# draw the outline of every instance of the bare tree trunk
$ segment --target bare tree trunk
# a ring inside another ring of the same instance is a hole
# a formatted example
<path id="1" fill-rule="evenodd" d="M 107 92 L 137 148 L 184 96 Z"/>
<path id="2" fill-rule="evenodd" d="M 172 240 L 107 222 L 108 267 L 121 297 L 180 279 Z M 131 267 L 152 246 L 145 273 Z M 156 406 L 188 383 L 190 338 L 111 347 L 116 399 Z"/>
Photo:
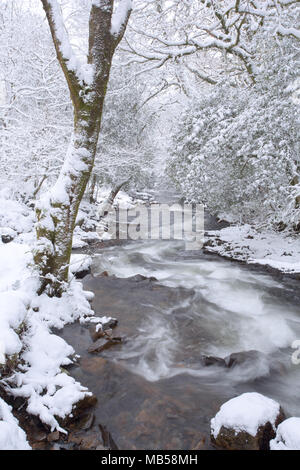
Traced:
<path id="1" fill-rule="evenodd" d="M 33 198 L 34 200 L 41 189 L 42 186 L 44 182 L 47 178 L 47 177 L 46 173 L 41 179 L 34 191 L 32 196 Z"/>
<path id="2" fill-rule="evenodd" d="M 116 197 L 122 188 L 124 186 L 130 181 L 128 180 L 127 180 L 112 188 L 107 198 L 102 204 L 100 211 L 100 217 L 104 217 L 107 215 L 111 208 L 113 204 Z"/>
<path id="3" fill-rule="evenodd" d="M 89 54 L 87 66 L 92 77 L 89 82 L 85 81 L 85 76 L 79 66 L 74 67 L 74 57 L 63 22 L 61 10 L 56 0 L 41 0 L 47 17 L 59 62 L 67 80 L 74 108 L 74 130 L 67 154 L 56 184 L 36 205 L 37 223 L 37 245 L 34 251 L 34 259 L 40 271 L 41 277 L 41 285 L 39 293 L 46 291 L 50 296 L 60 296 L 66 287 L 72 244 L 73 232 L 80 203 L 93 169 L 102 115 L 103 106 L 114 52 L 125 31 L 131 10 L 131 0 L 122 0 L 116 14 L 117 24 L 114 20 L 113 10 L 114 0 L 94 0 L 91 9 L 89 27 Z"/>

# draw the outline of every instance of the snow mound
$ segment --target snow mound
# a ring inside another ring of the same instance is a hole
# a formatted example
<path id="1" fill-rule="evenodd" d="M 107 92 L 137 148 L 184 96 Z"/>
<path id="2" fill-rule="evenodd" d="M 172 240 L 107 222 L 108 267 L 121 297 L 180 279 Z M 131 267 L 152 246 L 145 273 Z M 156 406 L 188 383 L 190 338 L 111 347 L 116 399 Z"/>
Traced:
<path id="1" fill-rule="evenodd" d="M 277 429 L 277 433 L 275 439 L 270 441 L 270 450 L 300 450 L 300 417 L 292 417 L 280 423 Z"/>
<path id="2" fill-rule="evenodd" d="M 70 272 L 73 274 L 83 271 L 88 271 L 90 268 L 92 264 L 92 260 L 91 256 L 86 255 L 82 254 L 73 254 L 71 255 L 70 268 Z"/>
<path id="3" fill-rule="evenodd" d="M 19 427 L 17 419 L 13 415 L 11 411 L 11 407 L 9 406 L 0 398 L 0 450 L 30 450 L 31 448 L 28 443 L 25 432 Z"/>
<path id="4" fill-rule="evenodd" d="M 9 228 L 15 232 L 22 233 L 31 231 L 33 229 L 34 219 L 34 213 L 26 205 L 14 200 L 4 199 L 6 198 L 0 198 L 0 227 Z"/>
<path id="5" fill-rule="evenodd" d="M 253 436 L 256 436 L 258 428 L 270 422 L 275 430 L 275 422 L 280 410 L 280 406 L 277 402 L 258 393 L 252 392 L 254 393 L 245 393 L 228 401 L 222 405 L 219 411 L 211 421 L 211 432 L 216 439 L 222 426 L 230 429 L 234 429 L 237 433 L 243 431 Z"/>
<path id="6" fill-rule="evenodd" d="M 3 363 L 4 359 L 3 355 L 9 355 L 18 354 L 21 350 L 22 344 L 17 331 L 26 318 L 30 302 L 30 293 L 36 284 L 28 265 L 32 259 L 29 247 L 12 242 L 8 244 L 0 245 L 0 257 L 1 261 L 0 268 L 0 335 L 1 363 Z"/>
<path id="7" fill-rule="evenodd" d="M 19 354 L 22 348 L 22 343 L 16 331 L 25 319 L 27 312 L 28 300 L 24 299 L 24 296 L 19 296 L 17 292 L 12 291 L 8 292 L 0 293 L 0 335 L 1 353 L 7 355 Z"/>
<path id="8" fill-rule="evenodd" d="M 88 243 L 82 240 L 81 239 L 80 237 L 76 236 L 74 236 L 73 239 L 72 248 L 74 249 L 78 249 L 83 248 L 88 246 Z"/>
<path id="9" fill-rule="evenodd" d="M 30 247 L 26 245 L 22 245 L 11 241 L 9 244 L 0 244 L 0 292 L 11 290 L 15 290 L 19 288 L 21 284 L 27 281 L 28 282 L 33 279 L 31 271 L 28 269 L 28 265 L 32 262 L 32 255 Z"/>

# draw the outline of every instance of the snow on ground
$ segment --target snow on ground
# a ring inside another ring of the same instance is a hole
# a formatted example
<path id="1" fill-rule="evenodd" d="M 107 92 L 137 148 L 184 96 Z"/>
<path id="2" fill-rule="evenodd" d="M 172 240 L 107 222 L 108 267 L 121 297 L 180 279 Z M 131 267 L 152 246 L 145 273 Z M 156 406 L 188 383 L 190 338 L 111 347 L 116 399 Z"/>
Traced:
<path id="1" fill-rule="evenodd" d="M 243 431 L 244 431 L 253 436 L 256 436 L 258 428 L 270 421 L 275 431 L 275 422 L 280 410 L 280 406 L 277 402 L 258 393 L 253 392 L 251 393 L 245 393 L 228 401 L 222 405 L 219 411 L 211 421 L 211 432 L 216 439 L 222 426 L 230 429 L 234 429 L 237 433 Z"/>
<path id="2" fill-rule="evenodd" d="M 27 441 L 25 432 L 19 427 L 17 419 L 13 415 L 11 411 L 11 407 L 9 406 L 0 398 L 0 450 L 30 450 L 30 447 Z"/>
<path id="3" fill-rule="evenodd" d="M 0 379 L 7 391 L 16 397 L 24 397 L 27 401 L 27 412 L 37 416 L 53 430 L 57 429 L 64 432 L 60 426 L 58 418 L 62 419 L 71 413 L 74 404 L 89 394 L 88 390 L 66 373 L 64 367 L 72 363 L 75 352 L 63 339 L 52 333 L 52 328 L 61 328 L 66 324 L 78 320 L 82 323 L 93 322 L 99 330 L 111 317 L 96 317 L 89 303 L 93 297 L 93 293 L 83 291 L 82 284 L 74 278 L 73 273 L 89 269 L 93 258 L 80 254 L 72 254 L 70 266 L 70 281 L 68 290 L 59 298 L 50 298 L 46 295 L 37 296 L 38 278 L 37 273 L 33 268 L 32 246 L 35 240 L 33 211 L 22 203 L 9 199 L 9 194 L 2 191 L 0 195 L 0 235 L 9 235 L 15 240 L 3 244 L 0 237 Z M 0 449 L 29 449 L 25 434 L 12 414 L 9 406 L 1 398 L 0 403 Z M 88 241 L 100 240 L 99 234 L 90 230 L 97 226 L 97 209 L 84 202 L 80 215 L 85 230 L 77 226 L 75 238 L 80 245 L 86 246 Z M 1 369 L 8 357 L 17 358 L 15 371 L 10 377 L 1 377 Z M 123 194 L 119 199 L 122 204 L 130 206 L 132 199 Z"/>
<path id="4" fill-rule="evenodd" d="M 37 296 L 38 277 L 33 268 L 32 246 L 35 239 L 33 211 L 20 202 L 8 199 L 2 192 L 0 198 L 0 234 L 11 235 L 14 241 L 2 243 L 0 236 L 0 380 L 7 391 L 16 397 L 24 397 L 27 401 L 27 412 L 37 416 L 53 430 L 57 429 L 63 432 L 58 419 L 62 419 L 71 413 L 74 404 L 89 394 L 88 390 L 66 373 L 64 367 L 72 363 L 75 352 L 63 339 L 52 333 L 52 328 L 61 328 L 66 324 L 78 320 L 82 323 L 92 322 L 99 328 L 111 318 L 95 316 L 89 302 L 93 299 L 93 293 L 83 291 L 82 284 L 74 278 L 73 273 L 90 268 L 92 260 L 90 256 L 73 254 L 71 260 L 71 271 L 69 287 L 60 299 L 50 298 L 46 295 Z M 29 449 L 25 434 L 12 414 L 10 408 L 4 401 L 0 399 L 0 449 Z M 1 365 L 3 366 L 8 356 L 17 359 L 13 375 L 1 378 Z M 82 238 L 99 240 L 98 234 L 81 230 Z M 87 216 L 86 224 L 90 225 L 95 222 Z"/>
<path id="5" fill-rule="evenodd" d="M 206 232 L 205 249 L 218 254 L 222 256 L 251 263 L 266 265 L 286 273 L 300 273 L 300 241 L 299 237 L 293 237 L 289 234 L 267 231 L 259 231 L 248 225 L 232 226 L 219 230 Z"/>
<path id="6" fill-rule="evenodd" d="M 29 209 L 26 205 L 19 202 L 1 197 L 1 192 L 0 195 L 0 220 L 1 234 L 7 232 L 12 235 L 16 235 L 18 233 L 25 233 L 31 231 L 33 227 L 34 220 L 33 211 Z"/>
<path id="7" fill-rule="evenodd" d="M 300 450 L 300 417 L 292 417 L 280 423 L 277 429 L 277 433 L 275 439 L 270 441 L 270 450 Z"/>
<path id="8" fill-rule="evenodd" d="M 73 361 L 69 358 L 75 351 L 63 339 L 51 333 L 51 327 L 61 328 L 67 323 L 80 319 L 85 322 L 89 316 L 95 318 L 87 298 L 92 297 L 83 291 L 81 283 L 74 280 L 71 281 L 68 291 L 60 298 L 50 298 L 46 295 L 36 296 L 38 282 L 37 275 L 30 266 L 32 259 L 30 247 L 12 242 L 8 244 L 0 244 L 0 258 L 2 262 L 0 268 L 0 339 L 3 353 L 7 356 L 18 354 L 25 363 L 17 369 L 12 377 L 3 381 L 11 395 L 25 397 L 28 401 L 28 412 L 38 416 L 42 421 L 50 426 L 52 430 L 61 429 L 56 417 L 65 418 L 71 411 L 73 405 L 87 394 L 87 390 L 60 369 Z M 25 324 L 25 328 L 19 327 Z M 18 330 L 24 330 L 22 334 Z"/>

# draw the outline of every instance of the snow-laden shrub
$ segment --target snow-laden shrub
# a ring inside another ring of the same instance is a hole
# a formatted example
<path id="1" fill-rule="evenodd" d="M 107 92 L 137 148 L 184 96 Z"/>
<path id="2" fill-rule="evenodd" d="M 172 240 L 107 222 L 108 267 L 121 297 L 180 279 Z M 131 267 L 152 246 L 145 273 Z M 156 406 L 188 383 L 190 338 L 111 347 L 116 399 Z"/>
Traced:
<path id="1" fill-rule="evenodd" d="M 226 83 L 212 89 L 211 93 L 200 98 L 187 109 L 181 118 L 177 132 L 174 138 L 172 154 L 168 164 L 168 173 L 188 201 L 203 202 L 215 213 L 230 215 L 236 221 L 262 223 L 299 228 L 300 211 L 299 160 L 299 133 L 300 129 L 299 102 L 297 95 L 297 76 L 299 68 L 299 57 L 296 41 L 284 38 L 279 47 L 274 43 L 261 45 L 256 83 L 251 86 L 233 87 Z"/>

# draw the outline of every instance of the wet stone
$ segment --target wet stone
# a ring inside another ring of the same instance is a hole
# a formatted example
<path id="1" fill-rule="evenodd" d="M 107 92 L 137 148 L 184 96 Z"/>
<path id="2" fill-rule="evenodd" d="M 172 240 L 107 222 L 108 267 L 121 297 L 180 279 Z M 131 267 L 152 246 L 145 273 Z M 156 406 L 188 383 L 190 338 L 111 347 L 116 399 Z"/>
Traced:
<path id="1" fill-rule="evenodd" d="M 111 318 L 110 320 L 102 325 L 102 329 L 105 331 L 109 329 L 111 329 L 115 328 L 118 324 L 118 320 L 114 318 Z"/>
<path id="2" fill-rule="evenodd" d="M 91 327 L 90 325 L 89 331 L 91 338 L 93 341 L 94 342 L 101 338 L 105 336 L 105 334 L 102 328 L 101 328 L 97 330 L 96 325 L 92 325 Z"/>
<path id="3" fill-rule="evenodd" d="M 230 368 L 237 367 L 235 366 L 246 364 L 246 363 L 260 361 L 265 358 L 264 354 L 258 351 L 254 350 L 251 350 L 247 351 L 243 351 L 231 354 L 225 358 L 225 362 L 227 367 Z"/>
<path id="4" fill-rule="evenodd" d="M 226 367 L 226 363 L 224 359 L 217 357 L 211 356 L 207 356 L 203 355 L 201 358 L 201 362 L 205 367 L 216 366 Z"/>
<path id="5" fill-rule="evenodd" d="M 112 338 L 103 337 L 103 338 L 98 339 L 94 344 L 89 347 L 88 352 L 91 353 L 99 353 L 116 345 L 121 343 L 122 342 L 122 338 L 118 337 Z"/>
<path id="6" fill-rule="evenodd" d="M 95 407 L 97 400 L 96 396 L 90 393 L 91 394 L 87 395 L 81 400 L 75 404 L 72 410 L 72 417 L 70 417 L 66 418 L 66 425 L 73 422 L 80 417 L 81 417 L 82 412 L 91 408 Z"/>
<path id="7" fill-rule="evenodd" d="M 60 436 L 60 435 L 59 431 L 55 431 L 53 432 L 49 434 L 48 434 L 47 438 L 48 442 L 54 442 L 59 440 Z"/>

